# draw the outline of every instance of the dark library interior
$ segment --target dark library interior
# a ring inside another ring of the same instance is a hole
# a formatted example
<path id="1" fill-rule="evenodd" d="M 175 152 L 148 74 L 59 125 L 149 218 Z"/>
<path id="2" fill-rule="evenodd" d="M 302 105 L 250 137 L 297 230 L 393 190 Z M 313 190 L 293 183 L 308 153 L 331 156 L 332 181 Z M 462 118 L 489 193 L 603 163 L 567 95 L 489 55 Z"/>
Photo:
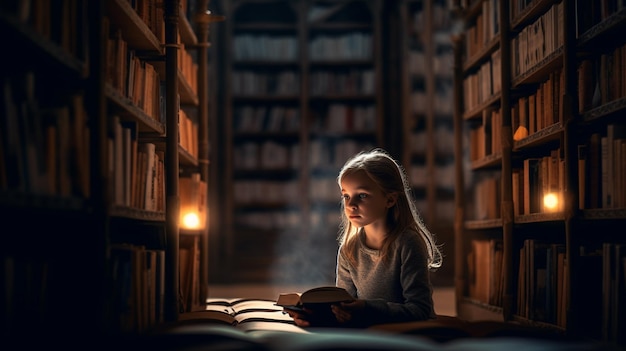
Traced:
<path id="1" fill-rule="evenodd" d="M 626 0 L 8 0 L 0 2 L 0 29 L 5 38 L 0 109 L 0 218 L 2 222 L 0 311 L 2 335 L 22 349 L 44 342 L 82 348 L 75 335 L 102 340 L 101 347 L 173 350 L 210 349 L 301 350 L 418 350 L 483 348 L 616 350 L 626 348 L 626 239 L 621 228 L 626 222 L 626 30 Z M 412 199 L 443 254 L 443 265 L 430 273 L 437 319 L 378 324 L 362 330 L 335 328 L 317 331 L 296 326 L 275 302 L 279 294 L 335 284 L 342 206 L 337 177 L 345 161 L 362 150 L 385 148 L 405 171 Z"/>

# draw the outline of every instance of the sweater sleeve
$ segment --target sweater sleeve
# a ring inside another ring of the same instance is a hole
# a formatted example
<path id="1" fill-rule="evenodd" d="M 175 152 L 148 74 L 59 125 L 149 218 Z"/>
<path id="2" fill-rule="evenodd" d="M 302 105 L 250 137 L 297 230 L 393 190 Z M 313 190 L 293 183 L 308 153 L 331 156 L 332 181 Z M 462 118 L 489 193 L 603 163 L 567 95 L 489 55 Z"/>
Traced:
<path id="1" fill-rule="evenodd" d="M 343 288 L 352 296 L 357 297 L 357 290 L 355 285 L 351 277 L 350 270 L 350 266 L 347 260 L 343 255 L 340 248 L 337 254 L 336 275 L 336 286 Z"/>
<path id="2" fill-rule="evenodd" d="M 436 317 L 432 297 L 432 287 L 430 281 L 426 251 L 420 237 L 410 235 L 403 238 L 398 242 L 397 255 L 394 259 L 396 265 L 400 266 L 400 280 L 402 302 L 386 301 L 382 299 L 374 299 L 366 300 L 365 314 L 371 317 L 370 322 L 375 323 L 390 323 L 432 319 Z"/>

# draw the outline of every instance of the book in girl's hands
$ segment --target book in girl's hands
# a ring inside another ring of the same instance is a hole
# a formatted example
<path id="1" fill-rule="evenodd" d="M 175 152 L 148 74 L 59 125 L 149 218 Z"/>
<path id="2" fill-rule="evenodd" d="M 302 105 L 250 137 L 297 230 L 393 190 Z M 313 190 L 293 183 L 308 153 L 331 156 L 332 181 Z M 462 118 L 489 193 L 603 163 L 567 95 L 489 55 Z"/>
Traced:
<path id="1" fill-rule="evenodd" d="M 281 293 L 276 301 L 276 305 L 288 310 L 294 311 L 304 315 L 310 321 L 312 326 L 321 327 L 327 327 L 336 325 L 336 320 L 331 310 L 331 305 L 352 301 L 356 299 L 348 293 L 345 289 L 334 286 L 323 286 L 310 289 L 300 293 L 295 292 L 289 293 Z"/>

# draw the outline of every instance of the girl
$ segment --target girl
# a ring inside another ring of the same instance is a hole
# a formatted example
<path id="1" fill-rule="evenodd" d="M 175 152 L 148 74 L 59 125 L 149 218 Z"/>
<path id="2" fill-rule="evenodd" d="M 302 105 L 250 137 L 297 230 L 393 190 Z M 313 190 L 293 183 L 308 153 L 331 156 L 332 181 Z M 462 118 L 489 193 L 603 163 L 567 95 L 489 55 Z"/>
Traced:
<path id="1" fill-rule="evenodd" d="M 356 154 L 346 162 L 337 178 L 342 198 L 342 221 L 339 239 L 340 244 L 337 256 L 336 285 L 347 290 L 357 300 L 332 306 L 332 310 L 340 326 L 364 327 L 374 324 L 425 320 L 435 318 L 429 270 L 441 267 L 442 257 L 433 237 L 418 215 L 404 169 L 382 148 Z M 290 312 L 296 324 L 302 327 L 312 326 L 306 315 Z"/>

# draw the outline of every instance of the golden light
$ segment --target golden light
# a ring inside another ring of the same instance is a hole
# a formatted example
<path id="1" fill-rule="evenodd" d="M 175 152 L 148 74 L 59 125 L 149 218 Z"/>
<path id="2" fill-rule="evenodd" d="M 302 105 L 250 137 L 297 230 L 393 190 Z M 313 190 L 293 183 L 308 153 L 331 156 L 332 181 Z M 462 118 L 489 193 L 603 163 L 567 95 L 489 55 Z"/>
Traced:
<path id="1" fill-rule="evenodd" d="M 194 230 L 200 230 L 205 229 L 206 223 L 206 193 L 206 182 L 202 181 L 198 173 L 195 173 L 190 176 L 184 177 L 179 177 L 180 214 L 179 215 L 179 226 L 181 229 Z"/>
<path id="2" fill-rule="evenodd" d="M 183 215 L 181 226 L 184 228 L 189 229 L 199 229 L 200 227 L 201 222 L 199 217 L 197 213 L 188 213 Z"/>
<path id="3" fill-rule="evenodd" d="M 553 193 L 549 193 L 544 196 L 544 197 L 543 201 L 545 210 L 549 212 L 559 211 L 559 198 L 557 194 Z"/>
<path id="4" fill-rule="evenodd" d="M 515 132 L 514 131 L 513 139 L 514 141 L 518 141 L 523 139 L 527 137 L 528 135 L 528 130 L 523 126 L 519 126 Z"/>

